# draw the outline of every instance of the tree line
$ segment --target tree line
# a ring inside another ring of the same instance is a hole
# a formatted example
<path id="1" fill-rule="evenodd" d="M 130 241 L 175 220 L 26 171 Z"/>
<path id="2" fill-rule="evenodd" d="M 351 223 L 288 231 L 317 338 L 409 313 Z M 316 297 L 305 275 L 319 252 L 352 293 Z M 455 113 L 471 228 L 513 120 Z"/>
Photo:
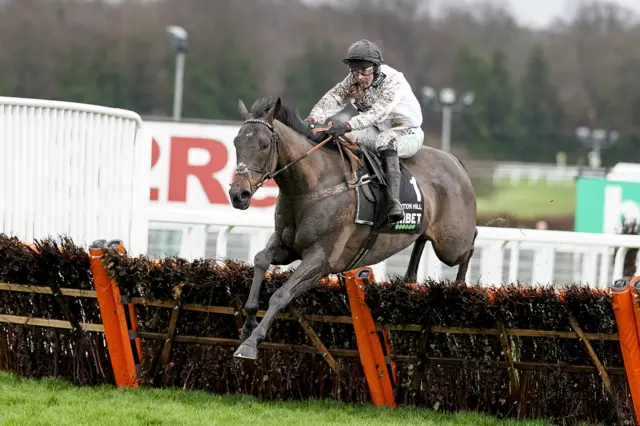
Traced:
<path id="1" fill-rule="evenodd" d="M 143 115 L 171 115 L 175 59 L 165 33 L 166 25 L 180 25 L 189 31 L 190 49 L 186 60 L 183 117 L 238 120 L 237 98 L 249 104 L 258 96 L 279 95 L 305 116 L 318 98 L 347 73 L 341 60 L 351 42 L 366 37 L 380 43 L 386 63 L 404 72 L 421 101 L 423 87 L 453 87 L 458 92 L 471 89 L 475 95 L 473 105 L 453 115 L 453 148 L 471 158 L 555 162 L 558 150 L 566 152 L 570 163 L 584 162 L 589 149 L 578 141 L 574 130 L 579 126 L 616 130 L 620 137 L 612 147 L 603 150 L 603 165 L 611 165 L 619 161 L 639 161 L 640 115 L 640 51 L 636 46 L 640 36 L 640 27 L 634 14 L 617 4 L 591 1 L 580 2 L 566 18 L 541 31 L 523 27 L 505 10 L 489 3 L 470 8 L 454 5 L 436 14 L 429 9 L 429 0 L 343 0 L 339 2 L 288 0 L 124 0 L 118 1 L 0 0 L 0 95 L 65 100 L 131 109 Z M 431 145 L 439 146 L 441 114 L 424 105 L 424 127 Z"/>

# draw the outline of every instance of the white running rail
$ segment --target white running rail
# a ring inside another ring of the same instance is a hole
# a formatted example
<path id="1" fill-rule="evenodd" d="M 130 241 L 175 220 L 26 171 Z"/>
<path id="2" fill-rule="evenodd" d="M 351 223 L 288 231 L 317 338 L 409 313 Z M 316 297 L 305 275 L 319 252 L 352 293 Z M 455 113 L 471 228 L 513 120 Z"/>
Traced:
<path id="1" fill-rule="evenodd" d="M 26 242 L 61 234 L 71 237 L 76 244 L 87 245 L 97 239 L 121 239 L 131 253 L 146 253 L 148 237 L 149 168 L 139 166 L 151 164 L 151 135 L 145 131 L 140 116 L 132 111 L 75 103 L 46 100 L 0 97 L 0 232 L 17 237 Z"/>
<path id="2" fill-rule="evenodd" d="M 622 276 L 624 258 L 629 249 L 640 248 L 640 236 L 591 234 L 562 231 L 552 231 L 506 228 L 479 227 L 475 250 L 467 276 L 467 282 L 491 286 L 518 282 L 531 285 L 545 285 L 552 284 L 559 287 L 572 283 L 579 283 L 593 287 L 606 288 L 611 281 Z M 230 225 L 224 221 L 203 220 L 199 223 L 181 221 L 177 218 L 172 221 L 160 221 L 152 220 L 150 224 L 151 240 L 163 234 L 172 233 L 177 236 L 170 254 L 164 252 L 163 244 L 150 244 L 150 253 L 155 255 L 176 254 L 189 259 L 209 257 L 224 258 L 235 258 L 252 264 L 255 253 L 263 248 L 273 228 L 269 226 L 256 226 Z M 418 282 L 429 278 L 437 280 L 454 278 L 458 267 L 450 268 L 440 262 L 429 244 L 425 248 L 418 272 Z M 397 274 L 403 275 L 411 252 L 411 247 L 381 263 L 372 266 L 376 277 L 384 279 Z M 637 275 L 639 266 L 637 256 L 635 267 Z"/>

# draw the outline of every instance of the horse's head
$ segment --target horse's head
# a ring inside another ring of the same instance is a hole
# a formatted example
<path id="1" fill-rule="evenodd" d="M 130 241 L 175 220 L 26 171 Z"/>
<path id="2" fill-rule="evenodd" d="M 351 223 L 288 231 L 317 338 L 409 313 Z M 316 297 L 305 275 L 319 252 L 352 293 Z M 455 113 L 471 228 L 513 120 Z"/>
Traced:
<path id="1" fill-rule="evenodd" d="M 248 208 L 253 194 L 276 169 L 278 160 L 277 136 L 273 124 L 274 119 L 281 105 L 281 101 L 279 97 L 274 104 L 263 117 L 254 117 L 249 113 L 241 99 L 239 103 L 239 111 L 245 121 L 234 140 L 234 144 L 236 152 L 237 165 L 233 182 L 229 191 L 230 197 L 234 208 L 244 210 Z"/>

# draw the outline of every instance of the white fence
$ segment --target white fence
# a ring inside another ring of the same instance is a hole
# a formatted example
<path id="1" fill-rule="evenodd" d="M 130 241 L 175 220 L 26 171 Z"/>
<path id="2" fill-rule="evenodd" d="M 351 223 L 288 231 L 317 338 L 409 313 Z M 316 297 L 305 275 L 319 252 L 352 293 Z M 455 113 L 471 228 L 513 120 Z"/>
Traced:
<path id="1" fill-rule="evenodd" d="M 506 180 L 512 185 L 516 185 L 523 181 L 530 183 L 534 183 L 542 181 L 550 185 L 568 182 L 573 183 L 580 176 L 595 176 L 602 177 L 606 175 L 606 170 L 603 168 L 591 168 L 578 166 L 537 163 L 507 162 L 496 162 L 492 174 L 493 182 L 495 183 Z"/>
<path id="2" fill-rule="evenodd" d="M 149 167 L 139 167 L 151 163 L 151 137 L 144 129 L 139 115 L 130 111 L 83 104 L 43 100 L 0 97 L 0 231 L 17 237 L 26 242 L 51 235 L 66 234 L 79 244 L 88 244 L 99 238 L 121 238 L 133 254 L 147 252 L 148 231 Z"/>
<path id="3" fill-rule="evenodd" d="M 632 248 L 640 248 L 640 236 L 591 234 L 559 231 L 548 231 L 506 228 L 479 227 L 475 250 L 467 276 L 467 282 L 493 286 L 519 282 L 525 284 L 562 286 L 575 283 L 604 288 L 614 279 L 622 276 L 624 256 Z M 177 222 L 151 222 L 149 250 L 152 255 L 159 257 L 176 254 L 189 259 L 200 258 L 230 258 L 242 260 L 252 264 L 255 253 L 263 248 L 272 230 L 271 226 L 229 226 L 224 223 L 183 223 Z M 455 278 L 457 267 L 449 268 L 438 260 L 430 245 L 426 245 L 418 272 L 418 282 L 430 278 L 438 280 Z M 410 257 L 412 246 L 373 267 L 376 276 L 384 279 L 391 276 L 404 274 Z M 636 272 L 639 266 L 636 258 Z"/>

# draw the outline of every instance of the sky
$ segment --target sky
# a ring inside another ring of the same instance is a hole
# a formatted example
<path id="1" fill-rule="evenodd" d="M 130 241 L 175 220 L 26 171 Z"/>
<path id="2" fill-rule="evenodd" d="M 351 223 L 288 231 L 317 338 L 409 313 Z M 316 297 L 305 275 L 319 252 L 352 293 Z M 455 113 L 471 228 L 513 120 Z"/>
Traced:
<path id="1" fill-rule="evenodd" d="M 504 4 L 514 15 L 521 24 L 538 28 L 546 27 L 554 18 L 559 17 L 571 11 L 573 6 L 582 0 L 493 0 L 497 4 Z M 612 1 L 632 10 L 640 16 L 640 0 L 614 0 Z M 434 0 L 436 5 L 453 2 L 450 0 Z M 480 0 L 465 0 L 464 2 L 472 4 Z"/>
<path id="2" fill-rule="evenodd" d="M 498 5 L 505 5 L 515 18 L 523 25 L 541 29 L 549 25 L 556 18 L 568 17 L 572 16 L 572 12 L 578 4 L 588 0 L 423 0 L 429 5 L 429 9 L 437 13 L 440 6 L 450 4 L 460 5 L 471 4 L 482 2 L 491 2 Z M 616 3 L 625 8 L 632 10 L 636 16 L 640 19 L 640 0 L 595 0 L 599 2 Z M 340 0 L 301 0 L 308 4 L 331 3 L 340 3 Z"/>

